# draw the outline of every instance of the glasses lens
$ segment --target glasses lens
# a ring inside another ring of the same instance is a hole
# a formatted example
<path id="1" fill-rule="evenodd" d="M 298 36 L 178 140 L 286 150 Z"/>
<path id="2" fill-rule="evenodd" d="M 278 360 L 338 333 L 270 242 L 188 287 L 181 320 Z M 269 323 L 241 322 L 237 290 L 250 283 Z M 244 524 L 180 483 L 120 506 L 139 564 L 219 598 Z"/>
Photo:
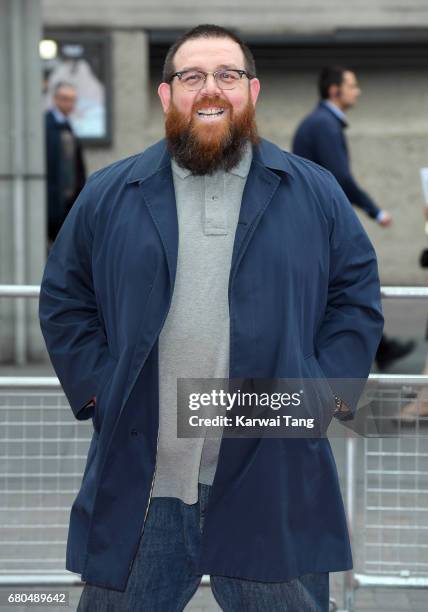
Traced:
<path id="1" fill-rule="evenodd" d="M 225 70 L 227 71 L 217 72 L 216 78 L 218 85 L 221 89 L 233 89 L 237 84 L 240 79 L 240 75 L 238 71 L 232 70 Z"/>
<path id="2" fill-rule="evenodd" d="M 191 91 L 200 90 L 204 85 L 206 78 L 205 73 L 198 71 L 187 71 L 182 74 L 180 81 L 185 89 Z M 236 87 L 241 78 L 239 71 L 235 70 L 224 70 L 216 73 L 215 76 L 216 82 L 219 88 L 224 89 L 232 89 Z"/>
<path id="3" fill-rule="evenodd" d="M 189 71 L 184 73 L 181 79 L 182 84 L 186 89 L 191 91 L 200 89 L 202 87 L 205 80 L 205 76 L 203 73 L 196 71 Z"/>

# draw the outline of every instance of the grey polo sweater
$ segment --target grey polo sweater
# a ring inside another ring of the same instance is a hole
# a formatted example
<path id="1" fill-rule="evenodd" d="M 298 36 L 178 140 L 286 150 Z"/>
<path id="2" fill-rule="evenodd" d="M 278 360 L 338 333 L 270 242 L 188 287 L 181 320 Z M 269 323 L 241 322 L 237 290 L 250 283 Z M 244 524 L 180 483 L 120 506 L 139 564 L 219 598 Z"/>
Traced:
<path id="1" fill-rule="evenodd" d="M 243 158 L 230 172 L 219 171 L 209 176 L 195 176 L 172 161 L 172 167 L 178 219 L 179 243 L 175 286 L 171 306 L 159 339 L 159 432 L 156 468 L 152 497 L 177 497 L 189 505 L 198 501 L 198 482 L 212 484 L 217 463 L 220 438 L 177 439 L 177 378 L 229 378 L 229 325 L 228 284 L 233 245 L 243 192 L 252 159 L 252 148 L 248 142 Z"/>

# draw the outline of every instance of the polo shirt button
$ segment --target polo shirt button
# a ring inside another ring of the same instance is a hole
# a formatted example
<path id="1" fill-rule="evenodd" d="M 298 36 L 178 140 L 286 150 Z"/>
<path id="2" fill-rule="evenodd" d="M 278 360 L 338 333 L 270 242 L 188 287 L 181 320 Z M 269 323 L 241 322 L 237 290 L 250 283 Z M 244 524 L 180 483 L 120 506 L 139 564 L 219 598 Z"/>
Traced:
<path id="1" fill-rule="evenodd" d="M 218 196 L 213 195 L 212 198 L 212 200 L 218 200 Z"/>
<path id="2" fill-rule="evenodd" d="M 138 430 L 134 429 L 131 430 L 131 435 L 133 436 L 137 436 L 139 434 Z"/>

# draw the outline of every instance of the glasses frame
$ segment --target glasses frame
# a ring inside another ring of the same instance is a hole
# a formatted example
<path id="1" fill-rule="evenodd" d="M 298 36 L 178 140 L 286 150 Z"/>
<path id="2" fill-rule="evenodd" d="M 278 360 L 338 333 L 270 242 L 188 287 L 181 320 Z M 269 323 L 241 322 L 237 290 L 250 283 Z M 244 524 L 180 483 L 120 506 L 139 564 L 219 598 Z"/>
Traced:
<path id="1" fill-rule="evenodd" d="M 237 82 L 241 82 L 243 75 L 249 80 L 256 78 L 245 70 L 237 69 L 231 69 L 224 68 L 212 72 L 208 72 L 196 69 L 190 69 L 176 72 L 168 79 L 168 83 L 171 83 L 176 76 L 182 84 L 181 78 L 187 73 L 192 72 L 197 72 L 204 75 L 204 79 L 201 83 L 201 85 L 199 88 L 191 89 L 187 89 L 183 83 L 183 88 L 189 91 L 200 91 L 206 84 L 207 79 L 208 75 L 212 75 L 215 81 L 217 86 L 222 90 L 230 90 L 235 89 L 236 85 L 230 88 L 225 88 L 221 87 L 217 80 L 217 74 L 224 72 L 233 72 L 238 73 L 240 78 Z"/>

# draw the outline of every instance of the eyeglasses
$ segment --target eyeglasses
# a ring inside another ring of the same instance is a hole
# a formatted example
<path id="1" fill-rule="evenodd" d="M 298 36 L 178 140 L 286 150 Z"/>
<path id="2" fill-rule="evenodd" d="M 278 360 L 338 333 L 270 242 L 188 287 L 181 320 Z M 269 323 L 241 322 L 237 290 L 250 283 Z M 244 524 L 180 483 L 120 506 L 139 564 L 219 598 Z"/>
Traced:
<path id="1" fill-rule="evenodd" d="M 235 88 L 244 76 L 249 80 L 254 78 L 245 71 L 236 69 L 225 69 L 212 72 L 205 72 L 197 70 L 187 70 L 174 73 L 169 80 L 170 83 L 174 77 L 178 77 L 178 78 L 185 89 L 189 91 L 196 91 L 202 89 L 206 82 L 208 75 L 212 74 L 218 87 L 223 90 L 230 90 Z"/>

